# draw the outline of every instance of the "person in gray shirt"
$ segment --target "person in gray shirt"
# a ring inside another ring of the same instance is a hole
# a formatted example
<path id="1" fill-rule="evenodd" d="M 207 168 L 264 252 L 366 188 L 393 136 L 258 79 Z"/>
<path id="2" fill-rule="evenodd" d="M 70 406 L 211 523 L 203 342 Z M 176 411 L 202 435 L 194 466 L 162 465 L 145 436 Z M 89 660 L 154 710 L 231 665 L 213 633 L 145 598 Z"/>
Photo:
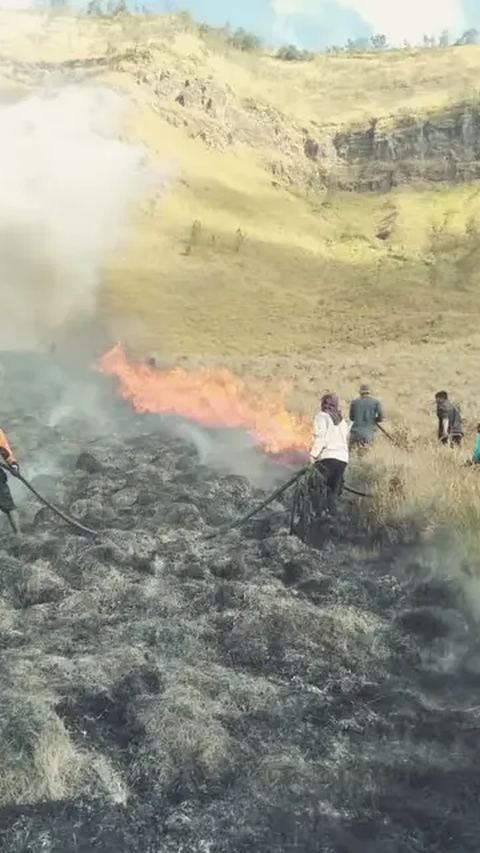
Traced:
<path id="1" fill-rule="evenodd" d="M 349 418 L 353 422 L 350 434 L 350 444 L 352 448 L 356 447 L 366 449 L 371 443 L 374 437 L 377 425 L 383 421 L 384 415 L 382 404 L 378 399 L 372 396 L 368 385 L 362 384 L 360 388 L 360 396 L 350 402 Z"/>

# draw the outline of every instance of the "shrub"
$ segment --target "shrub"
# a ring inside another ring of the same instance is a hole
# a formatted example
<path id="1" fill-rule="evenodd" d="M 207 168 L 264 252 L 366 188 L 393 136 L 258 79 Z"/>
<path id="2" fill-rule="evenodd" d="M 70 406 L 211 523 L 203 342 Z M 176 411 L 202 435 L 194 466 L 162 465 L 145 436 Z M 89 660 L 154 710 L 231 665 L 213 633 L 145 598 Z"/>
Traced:
<path id="1" fill-rule="evenodd" d="M 261 40 L 252 33 L 242 28 L 237 28 L 228 38 L 228 43 L 235 48 L 244 52 L 255 52 L 261 48 Z"/>
<path id="2" fill-rule="evenodd" d="M 299 49 L 294 45 L 287 45 L 280 47 L 276 54 L 276 58 L 283 61 L 294 61 L 298 62 L 305 61 L 310 61 L 314 59 L 314 54 L 308 51 Z"/>

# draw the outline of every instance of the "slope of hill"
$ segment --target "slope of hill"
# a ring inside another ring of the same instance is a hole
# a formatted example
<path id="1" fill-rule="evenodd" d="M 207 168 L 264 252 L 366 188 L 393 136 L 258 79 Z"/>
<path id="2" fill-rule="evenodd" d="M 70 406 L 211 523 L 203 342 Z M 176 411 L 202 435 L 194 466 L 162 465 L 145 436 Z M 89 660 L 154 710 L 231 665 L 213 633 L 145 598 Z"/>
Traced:
<path id="1" fill-rule="evenodd" d="M 0 13 L 0 98 L 8 103 L 34 91 L 49 94 L 64 83 L 111 87 L 125 96 L 124 138 L 143 141 L 170 177 L 162 194 L 133 211 L 127 241 L 105 261 L 98 308 L 108 332 L 143 354 L 140 363 L 126 365 L 131 392 L 139 380 L 142 400 L 160 393 L 159 411 L 169 410 L 168 383 L 195 422 L 182 421 L 182 440 L 160 416 L 136 415 L 116 399 L 117 379 L 80 368 L 69 339 L 73 367 L 66 368 L 61 345 L 55 354 L 1 354 L 2 420 L 27 476 L 42 492 L 99 533 L 90 541 L 66 528 L 14 480 L 23 528 L 16 541 L 0 519 L 0 634 L 2 689 L 0 708 L 0 850 L 4 853 L 181 853 L 440 853 L 477 853 L 479 832 L 478 665 L 480 482 L 477 471 L 460 467 L 457 452 L 429 446 L 420 433 L 433 432 L 431 396 L 440 383 L 461 396 L 469 427 L 477 420 L 479 197 L 474 178 L 477 141 L 474 86 L 480 54 L 475 49 L 322 57 L 308 63 L 283 63 L 268 55 L 234 51 L 220 34 L 200 30 L 183 17 L 97 19 Z M 250 442 L 260 432 L 277 439 L 276 425 L 297 422 L 308 435 L 313 402 L 327 384 L 348 396 L 362 378 L 371 378 L 384 398 L 397 447 L 378 440 L 369 458 L 351 460 L 347 480 L 370 494 L 367 500 L 347 495 L 318 552 L 288 534 L 288 495 L 246 527 L 212 538 L 219 525 L 236 519 L 254 503 L 288 471 Z M 146 350 L 187 367 L 227 363 L 240 374 L 261 380 L 253 404 L 223 372 L 195 371 L 166 371 L 145 365 Z M 195 415 L 195 405 L 208 416 L 226 409 L 250 431 L 233 430 L 223 444 Z M 308 415 L 302 420 L 276 404 L 275 381 L 293 378 L 290 408 Z M 104 371 L 123 357 L 120 346 L 96 364 Z M 26 248 L 4 221 L 1 239 L 16 237 L 12 258 Z M 13 312 L 6 299 L 2 319 L 9 323 Z M 377 175 L 384 190 L 367 188 Z"/>
<path id="2" fill-rule="evenodd" d="M 340 393 L 348 395 L 365 372 L 387 384 L 387 402 L 393 403 L 396 393 L 413 395 L 421 410 L 435 385 L 454 385 L 456 392 L 466 393 L 474 371 L 477 340 L 479 201 L 476 184 L 463 180 L 476 176 L 477 125 L 474 91 L 480 52 L 476 47 L 347 56 L 318 56 L 311 62 L 283 62 L 267 54 L 251 54 L 230 48 L 221 35 L 193 26 L 186 17 L 96 19 L 2 13 L 0 33 L 1 70 L 4 95 L 13 98 L 34 86 L 67 82 L 109 85 L 124 93 L 130 108 L 124 134 L 145 142 L 153 155 L 170 168 L 170 183 L 161 198 L 138 212 L 126 248 L 106 266 L 101 298 L 103 313 L 114 336 L 168 359 L 184 355 L 227 359 L 231 365 L 270 374 L 274 362 L 283 374 L 296 375 L 295 358 L 302 356 L 301 369 L 327 382 L 338 377 Z M 357 192 L 379 177 L 388 175 L 389 192 Z M 454 340 L 454 358 L 437 344 Z"/>

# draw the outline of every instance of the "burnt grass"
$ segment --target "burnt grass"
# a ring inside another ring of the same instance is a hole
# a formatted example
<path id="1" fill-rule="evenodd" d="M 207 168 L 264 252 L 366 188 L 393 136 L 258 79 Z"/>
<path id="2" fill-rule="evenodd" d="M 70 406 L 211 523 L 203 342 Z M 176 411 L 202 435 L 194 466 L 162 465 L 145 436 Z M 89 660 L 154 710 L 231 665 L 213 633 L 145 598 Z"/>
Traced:
<path id="1" fill-rule="evenodd" d="M 48 424 L 45 382 L 29 415 L 21 407 L 23 382 L 30 381 L 27 368 L 15 381 L 16 394 L 2 422 L 16 445 L 26 473 L 39 454 L 56 460 L 58 472 L 38 474 L 33 482 L 70 514 L 103 532 L 93 539 L 76 533 L 22 491 L 19 506 L 24 529 L 17 542 L 3 523 L 0 536 L 0 655 L 2 693 L 0 716 L 0 849 L 9 853 L 131 853 L 420 853 L 477 853 L 480 845 L 480 676 L 478 628 L 459 572 L 442 573 L 434 551 L 427 554 L 419 547 L 373 549 L 356 533 L 354 504 L 345 499 L 339 523 L 314 550 L 288 534 L 288 496 L 242 529 L 210 536 L 220 525 L 246 512 L 266 493 L 243 478 L 200 463 L 196 450 L 151 419 L 131 416 L 119 405 L 111 428 L 96 436 L 90 419 L 71 414 L 54 427 Z"/>

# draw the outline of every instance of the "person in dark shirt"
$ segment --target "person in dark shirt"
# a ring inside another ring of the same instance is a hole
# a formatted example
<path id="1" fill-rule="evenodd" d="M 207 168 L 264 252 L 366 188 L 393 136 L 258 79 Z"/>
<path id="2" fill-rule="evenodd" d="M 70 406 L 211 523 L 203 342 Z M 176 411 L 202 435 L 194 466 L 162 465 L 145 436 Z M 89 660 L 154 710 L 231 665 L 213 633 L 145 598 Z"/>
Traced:
<path id="1" fill-rule="evenodd" d="M 350 434 L 350 446 L 365 450 L 371 443 L 374 437 L 377 425 L 383 421 L 384 415 L 382 404 L 378 399 L 372 396 L 368 385 L 362 384 L 360 388 L 360 396 L 351 401 L 349 413 L 350 420 L 353 422 Z"/>
<path id="2" fill-rule="evenodd" d="M 438 391 L 435 396 L 436 409 L 438 424 L 438 439 L 443 444 L 451 446 L 460 446 L 463 436 L 462 419 L 458 407 L 451 402 L 446 391 Z"/>

